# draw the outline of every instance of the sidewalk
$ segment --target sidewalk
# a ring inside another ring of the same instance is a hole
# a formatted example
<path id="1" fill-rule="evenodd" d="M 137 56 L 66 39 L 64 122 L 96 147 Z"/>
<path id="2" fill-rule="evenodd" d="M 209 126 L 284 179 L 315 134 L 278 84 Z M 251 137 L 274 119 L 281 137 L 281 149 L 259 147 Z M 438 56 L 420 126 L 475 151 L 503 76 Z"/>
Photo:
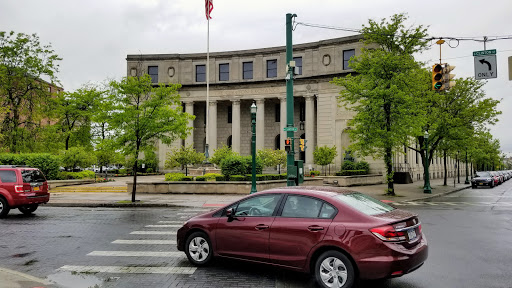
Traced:
<path id="1" fill-rule="evenodd" d="M 137 193 L 136 198 L 137 202 L 131 204 L 131 194 L 127 193 L 89 192 L 60 192 L 58 193 L 51 193 L 50 202 L 46 205 L 51 206 L 80 207 L 129 207 L 133 206 L 144 207 L 166 207 L 170 206 L 193 207 L 218 207 L 223 206 L 244 197 L 246 195 L 221 194 L 151 194 Z M 394 184 L 396 196 L 387 196 L 383 194 L 388 185 L 386 184 L 363 186 L 345 187 L 345 189 L 357 191 L 371 196 L 385 202 L 396 202 L 413 201 L 437 197 L 465 189 L 471 186 L 463 184 L 465 179 L 461 177 L 461 184 L 453 185 L 453 178 L 448 178 L 448 186 L 443 186 L 443 179 L 433 179 L 431 182 L 432 194 L 425 194 L 423 191 L 423 181 L 419 181 L 409 184 Z M 111 182 L 82 185 L 82 187 L 98 187 L 102 185 L 106 187 L 114 186 L 122 186 L 123 182 L 131 181 L 131 177 L 123 179 L 117 178 L 115 182 Z M 140 182 L 155 181 L 155 176 L 148 176 L 148 178 L 138 177 Z"/>
<path id="2" fill-rule="evenodd" d="M 3 268 L 0 267 L 0 288 L 25 288 L 29 287 L 30 288 L 35 287 L 33 288 L 40 287 L 53 287 L 48 281 L 23 273 Z"/>

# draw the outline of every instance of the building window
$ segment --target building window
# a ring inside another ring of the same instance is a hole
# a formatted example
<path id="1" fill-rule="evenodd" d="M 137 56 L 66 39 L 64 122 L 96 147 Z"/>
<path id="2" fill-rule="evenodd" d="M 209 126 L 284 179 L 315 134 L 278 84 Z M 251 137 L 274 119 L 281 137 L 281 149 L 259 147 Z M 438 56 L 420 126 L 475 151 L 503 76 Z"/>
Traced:
<path id="1" fill-rule="evenodd" d="M 273 78 L 277 77 L 277 59 L 272 59 L 274 60 L 267 60 L 267 78 Z"/>
<path id="2" fill-rule="evenodd" d="M 232 106 L 228 106 L 227 117 L 228 115 L 227 122 L 228 123 L 232 123 Z"/>
<path id="3" fill-rule="evenodd" d="M 280 134 L 279 134 L 275 137 L 274 142 L 275 142 L 274 145 L 275 149 L 274 147 L 275 150 L 280 150 L 280 145 L 281 143 L 280 138 Z"/>
<path id="4" fill-rule="evenodd" d="M 151 77 L 152 83 L 158 83 L 158 66 L 148 66 L 148 73 Z"/>
<path id="5" fill-rule="evenodd" d="M 196 65 L 196 82 L 206 82 L 206 65 Z"/>
<path id="6" fill-rule="evenodd" d="M 355 50 L 353 49 L 349 50 L 344 50 L 343 53 L 343 70 L 347 70 L 352 69 L 349 66 L 349 61 L 351 57 L 355 55 Z"/>
<path id="7" fill-rule="evenodd" d="M 227 139 L 227 145 L 230 149 L 232 146 L 232 135 L 230 135 Z"/>
<path id="8" fill-rule="evenodd" d="M 282 104 L 278 103 L 276 104 L 275 105 L 275 122 L 280 122 L 280 113 L 281 115 L 280 111 L 281 107 L 280 105 Z"/>
<path id="9" fill-rule="evenodd" d="M 243 62 L 243 79 L 253 79 L 253 62 Z"/>
<path id="10" fill-rule="evenodd" d="M 305 121 L 305 102 L 300 102 L 299 105 L 299 121 Z"/>
<path id="11" fill-rule="evenodd" d="M 224 63 L 226 64 L 219 64 L 219 81 L 229 81 L 229 63 Z"/>
<path id="12" fill-rule="evenodd" d="M 302 57 L 295 57 L 294 56 L 293 61 L 295 61 L 296 68 L 297 66 L 298 68 L 298 75 L 302 75 Z"/>

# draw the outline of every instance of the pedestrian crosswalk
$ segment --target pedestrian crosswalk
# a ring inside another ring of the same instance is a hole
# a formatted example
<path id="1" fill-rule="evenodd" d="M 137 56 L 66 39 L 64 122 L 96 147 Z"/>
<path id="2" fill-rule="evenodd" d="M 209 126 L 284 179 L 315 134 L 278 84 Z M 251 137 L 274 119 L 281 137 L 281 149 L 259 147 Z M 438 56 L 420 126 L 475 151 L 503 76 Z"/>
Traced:
<path id="1" fill-rule="evenodd" d="M 454 202 L 450 201 L 450 202 L 445 201 L 441 202 L 413 201 L 406 201 L 402 202 L 393 202 L 392 205 L 397 206 L 493 206 L 508 207 L 512 207 L 512 202 Z"/>
<path id="2" fill-rule="evenodd" d="M 111 266 L 85 265 L 64 265 L 57 270 L 62 271 L 68 271 L 74 273 L 102 273 L 125 274 L 193 274 L 197 268 L 191 265 L 186 259 L 185 253 L 176 250 L 176 240 L 177 229 L 183 225 L 184 221 L 200 213 L 210 211 L 207 207 L 206 209 L 187 209 L 172 215 L 162 216 L 168 218 L 181 219 L 179 220 L 163 220 L 156 223 L 145 225 L 143 229 L 131 231 L 126 239 L 118 239 L 111 242 L 111 249 L 99 251 L 92 251 L 86 255 L 89 260 L 86 264 L 94 263 L 97 258 L 99 263 L 104 264 L 110 262 L 117 265 Z M 162 261 L 167 259 L 165 266 L 163 266 Z M 119 263 L 127 265 L 118 265 Z"/>

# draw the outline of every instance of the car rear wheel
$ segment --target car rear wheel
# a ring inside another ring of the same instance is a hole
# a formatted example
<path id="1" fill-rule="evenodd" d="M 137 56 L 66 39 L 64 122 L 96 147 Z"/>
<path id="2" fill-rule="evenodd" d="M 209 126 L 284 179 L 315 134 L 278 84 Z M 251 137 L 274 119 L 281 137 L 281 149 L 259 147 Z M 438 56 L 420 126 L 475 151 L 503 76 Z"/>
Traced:
<path id="1" fill-rule="evenodd" d="M 9 213 L 10 209 L 10 208 L 7 202 L 4 198 L 0 197 L 0 218 L 2 218 L 6 216 Z"/>
<path id="2" fill-rule="evenodd" d="M 494 181 L 493 183 L 492 181 L 490 187 L 493 188 L 495 187 Z"/>
<path id="3" fill-rule="evenodd" d="M 19 207 L 18 210 L 23 213 L 23 214 L 28 215 L 32 213 L 37 210 L 38 206 L 38 204 L 30 204 L 32 205 L 27 205 Z"/>
<path id="4" fill-rule="evenodd" d="M 193 232 L 187 239 L 185 248 L 185 252 L 187 257 L 191 263 L 197 266 L 202 266 L 206 265 L 210 262 L 213 257 L 213 252 L 211 243 L 208 236 L 203 232 Z"/>
<path id="5" fill-rule="evenodd" d="M 326 251 L 317 259 L 315 267 L 315 274 L 317 282 L 321 287 L 328 288 L 349 288 L 353 286 L 355 279 L 355 275 L 353 266 L 351 262 L 343 253 L 336 251 Z"/>

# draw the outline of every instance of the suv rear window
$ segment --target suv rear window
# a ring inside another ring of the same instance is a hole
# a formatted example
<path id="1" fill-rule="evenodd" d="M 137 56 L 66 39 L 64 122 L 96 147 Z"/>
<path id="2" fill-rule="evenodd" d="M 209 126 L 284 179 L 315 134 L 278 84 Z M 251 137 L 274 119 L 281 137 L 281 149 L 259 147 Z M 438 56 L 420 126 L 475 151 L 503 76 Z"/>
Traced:
<path id="1" fill-rule="evenodd" d="M 348 205 L 367 215 L 373 215 L 382 214 L 394 210 L 395 208 L 380 201 L 364 194 L 358 193 L 352 193 L 350 194 L 342 194 L 335 196 L 335 198 Z"/>
<path id="2" fill-rule="evenodd" d="M 21 173 L 23 180 L 24 183 L 43 182 L 47 181 L 46 180 L 43 174 L 38 170 L 22 170 Z"/>
<path id="3" fill-rule="evenodd" d="M 13 183 L 17 181 L 15 171 L 3 170 L 4 171 L 0 171 L 0 181 L 4 183 Z"/>

